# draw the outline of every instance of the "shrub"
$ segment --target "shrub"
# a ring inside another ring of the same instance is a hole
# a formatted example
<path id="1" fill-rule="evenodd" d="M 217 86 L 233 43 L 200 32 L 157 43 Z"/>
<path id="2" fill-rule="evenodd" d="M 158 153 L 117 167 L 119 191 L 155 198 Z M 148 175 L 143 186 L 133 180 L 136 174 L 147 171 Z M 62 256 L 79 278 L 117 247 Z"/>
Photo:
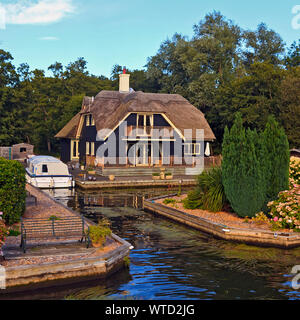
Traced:
<path id="1" fill-rule="evenodd" d="M 221 167 L 214 167 L 209 170 L 204 172 L 198 176 L 198 187 L 201 193 L 202 201 L 202 206 L 201 204 L 202 209 L 217 212 L 222 210 L 227 200 L 226 197 L 222 181 L 222 171 Z"/>
<path id="2" fill-rule="evenodd" d="M 266 197 L 265 204 L 277 198 L 278 192 L 289 189 L 289 176 L 290 156 L 288 140 L 283 129 L 278 124 L 273 116 L 270 116 L 268 119 L 265 130 L 263 134 L 265 153 L 264 160 L 267 165 L 265 169 L 266 187 Z"/>
<path id="3" fill-rule="evenodd" d="M 174 199 L 166 199 L 162 202 L 167 205 L 168 204 L 175 204 L 176 202 L 176 200 Z"/>
<path id="4" fill-rule="evenodd" d="M 109 223 L 107 220 L 103 220 L 98 222 L 98 225 L 94 225 L 89 227 L 89 235 L 92 242 L 95 245 L 103 246 L 106 240 L 106 237 L 110 235 L 111 235 L 112 231 L 111 230 L 109 227 Z"/>
<path id="5" fill-rule="evenodd" d="M 160 173 L 156 172 L 151 174 L 153 175 L 151 176 L 160 176 Z"/>
<path id="6" fill-rule="evenodd" d="M 268 206 L 270 210 L 271 221 L 274 229 L 278 229 L 283 228 L 288 229 L 292 229 L 300 233 L 300 185 L 295 185 L 289 190 L 283 191 L 279 193 L 277 200 L 269 202 Z"/>
<path id="7" fill-rule="evenodd" d="M 3 245 L 4 245 L 6 238 L 9 234 L 9 232 L 6 226 L 5 225 L 5 224 L 1 217 L 2 216 L 2 212 L 1 211 L 0 222 L 0 250 Z"/>
<path id="8" fill-rule="evenodd" d="M 264 173 L 265 167 L 262 156 L 264 152 L 262 136 L 255 131 L 245 130 L 242 123 L 241 115 L 238 113 L 230 132 L 226 126 L 222 148 L 222 154 L 223 158 L 222 165 L 222 180 L 226 197 L 234 211 L 241 217 L 252 217 L 261 210 L 265 202 L 265 178 Z"/>
<path id="9" fill-rule="evenodd" d="M 202 200 L 201 192 L 200 192 L 199 188 L 195 188 L 195 189 L 189 192 L 187 196 L 183 201 L 183 204 L 184 208 L 193 210 L 201 207 L 203 203 Z"/>
<path id="10" fill-rule="evenodd" d="M 0 207 L 3 212 L 3 218 L 8 225 L 10 225 L 20 221 L 20 217 L 25 211 L 26 188 L 25 170 L 23 166 L 19 162 L 7 160 L 3 158 L 0 158 Z"/>

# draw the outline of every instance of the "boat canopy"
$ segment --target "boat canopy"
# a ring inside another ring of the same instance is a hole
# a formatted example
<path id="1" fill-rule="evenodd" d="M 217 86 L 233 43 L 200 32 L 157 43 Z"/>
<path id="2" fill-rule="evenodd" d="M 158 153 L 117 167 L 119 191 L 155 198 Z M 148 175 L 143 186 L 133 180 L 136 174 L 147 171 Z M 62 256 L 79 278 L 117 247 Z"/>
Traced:
<path id="1" fill-rule="evenodd" d="M 28 168 L 27 168 L 30 173 L 34 175 L 53 176 L 70 176 L 68 168 L 68 166 L 58 159 L 50 156 L 34 156 L 28 160 Z"/>

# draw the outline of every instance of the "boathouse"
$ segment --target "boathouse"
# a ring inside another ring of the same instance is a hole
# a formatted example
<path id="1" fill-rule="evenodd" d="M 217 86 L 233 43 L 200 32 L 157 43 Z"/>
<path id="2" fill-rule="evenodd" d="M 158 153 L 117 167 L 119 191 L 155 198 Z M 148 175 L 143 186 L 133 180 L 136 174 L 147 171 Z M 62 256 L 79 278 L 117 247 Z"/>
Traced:
<path id="1" fill-rule="evenodd" d="M 61 147 L 61 160 L 65 162 L 78 162 L 87 166 L 110 167 L 121 167 L 194 166 L 196 157 L 205 157 L 208 161 L 212 155 L 211 143 L 215 140 L 215 136 L 208 123 L 203 113 L 181 96 L 177 94 L 164 94 L 137 92 L 130 88 L 129 81 L 130 76 L 125 69 L 120 75 L 119 91 L 110 91 L 104 90 L 98 93 L 96 97 L 87 97 L 83 99 L 81 111 L 72 118 L 55 137 L 60 139 Z"/>

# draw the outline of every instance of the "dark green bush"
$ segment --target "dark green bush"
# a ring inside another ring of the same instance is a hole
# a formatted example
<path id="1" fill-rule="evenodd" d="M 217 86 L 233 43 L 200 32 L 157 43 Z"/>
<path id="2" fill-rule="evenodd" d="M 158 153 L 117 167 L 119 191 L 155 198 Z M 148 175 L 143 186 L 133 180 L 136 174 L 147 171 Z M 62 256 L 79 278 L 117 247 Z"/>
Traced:
<path id="1" fill-rule="evenodd" d="M 247 130 L 243 127 L 241 115 L 237 114 L 234 124 L 230 131 L 226 127 L 223 141 L 222 152 L 223 159 L 222 164 L 222 179 L 226 196 L 229 201 L 232 208 L 240 217 L 252 217 L 261 210 L 264 205 L 266 197 L 266 186 L 265 171 L 268 166 L 264 164 L 264 158 L 262 157 L 264 153 L 264 144 L 262 136 L 255 131 Z"/>
<path id="2" fill-rule="evenodd" d="M 25 210 L 26 189 L 25 169 L 19 162 L 7 160 L 3 158 L 0 158 L 0 209 L 3 213 L 3 218 L 8 225 L 11 225 L 15 223 L 20 221 L 20 217 L 21 217 Z"/>
<path id="3" fill-rule="evenodd" d="M 263 136 L 264 136 L 264 144 L 266 149 L 265 156 L 265 162 L 268 166 L 266 172 L 266 203 L 277 199 L 278 194 L 280 191 L 289 190 L 289 174 L 290 158 L 289 145 L 287 137 L 283 129 L 278 124 L 273 116 L 270 116 L 267 123 Z"/>
<path id="4" fill-rule="evenodd" d="M 189 192 L 187 196 L 183 201 L 183 204 L 184 208 L 189 209 L 196 209 L 201 207 L 203 203 L 202 200 L 202 195 L 200 190 L 198 189 L 200 188 L 195 188 L 195 189 Z"/>

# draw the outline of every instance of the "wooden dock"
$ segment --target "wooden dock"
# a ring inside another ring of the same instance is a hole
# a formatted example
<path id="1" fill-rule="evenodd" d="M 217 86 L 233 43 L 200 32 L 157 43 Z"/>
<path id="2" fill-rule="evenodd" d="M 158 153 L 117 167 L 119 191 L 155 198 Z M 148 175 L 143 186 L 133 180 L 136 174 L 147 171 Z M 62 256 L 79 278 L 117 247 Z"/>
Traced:
<path id="1" fill-rule="evenodd" d="M 78 179 L 75 180 L 76 186 L 77 186 L 83 189 L 103 189 L 124 188 L 144 188 L 167 187 L 177 187 L 181 185 L 183 187 L 191 186 L 195 186 L 197 182 L 194 178 L 173 179 L 171 180 L 154 180 L 150 178 L 144 179 L 133 179 L 131 176 L 126 179 L 120 179 L 112 181 L 107 181 L 103 180 L 97 181 L 89 181 L 85 180 L 85 181 Z"/>

